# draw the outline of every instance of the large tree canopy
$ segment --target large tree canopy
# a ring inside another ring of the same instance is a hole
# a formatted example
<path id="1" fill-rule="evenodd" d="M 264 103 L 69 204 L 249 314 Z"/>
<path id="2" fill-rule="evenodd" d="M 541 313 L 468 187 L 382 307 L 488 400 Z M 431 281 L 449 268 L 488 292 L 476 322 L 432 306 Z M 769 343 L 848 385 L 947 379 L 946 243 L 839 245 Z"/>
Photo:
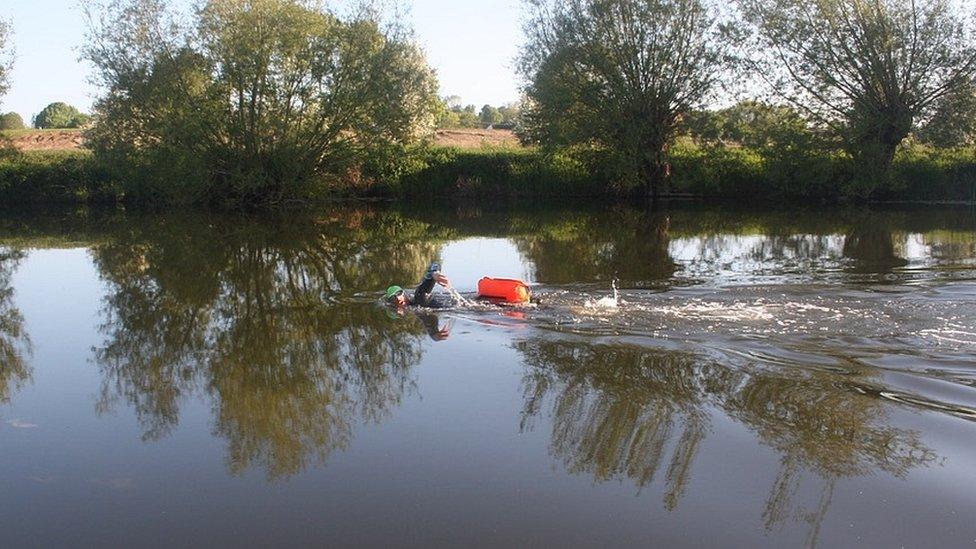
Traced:
<path id="1" fill-rule="evenodd" d="M 898 146 L 939 101 L 959 88 L 970 85 L 976 70 L 976 47 L 971 20 L 958 11 L 948 0 L 738 0 L 745 21 L 754 32 L 754 39 L 745 55 L 773 92 L 799 106 L 814 120 L 834 129 L 845 138 L 848 149 L 867 173 L 884 173 L 890 165 Z"/>
<path id="2" fill-rule="evenodd" d="M 153 186 L 153 192 L 166 192 L 185 199 L 216 198 L 246 202 L 277 201 L 308 194 L 315 186 L 348 174 L 373 153 L 410 143 L 432 128 L 436 104 L 437 79 L 405 29 L 384 22 L 379 14 L 366 8 L 344 18 L 308 0 L 210 0 L 202 3 L 188 24 L 180 23 L 161 0 L 115 0 L 106 5 L 88 4 L 91 33 L 83 55 L 94 64 L 106 92 L 96 105 L 97 121 L 90 140 L 96 152 L 129 163 L 151 163 L 161 173 L 171 172 L 170 184 Z M 173 181 L 194 181 L 184 174 L 203 174 L 207 180 L 181 186 Z"/>
<path id="3" fill-rule="evenodd" d="M 625 175 L 639 181 L 650 195 L 657 192 L 667 176 L 667 148 L 676 131 L 681 116 L 706 99 L 714 87 L 723 58 L 723 43 L 715 38 L 719 26 L 707 0 L 528 0 L 530 17 L 526 25 L 527 42 L 521 56 L 521 68 L 527 82 L 525 92 L 529 100 L 524 121 L 528 138 L 549 145 L 597 145 L 613 156 Z"/>

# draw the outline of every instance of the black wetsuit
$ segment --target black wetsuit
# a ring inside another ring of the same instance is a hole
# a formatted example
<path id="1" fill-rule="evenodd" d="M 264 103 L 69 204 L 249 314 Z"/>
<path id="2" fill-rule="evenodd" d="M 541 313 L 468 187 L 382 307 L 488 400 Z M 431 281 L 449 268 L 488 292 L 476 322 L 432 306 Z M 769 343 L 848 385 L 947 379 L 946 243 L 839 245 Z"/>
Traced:
<path id="1" fill-rule="evenodd" d="M 452 306 L 451 300 L 445 296 L 438 295 L 434 295 L 433 291 L 436 286 L 436 281 L 432 276 L 424 279 L 416 289 L 413 295 L 410 299 L 410 304 L 414 306 L 420 307 L 437 309 L 442 308 L 448 308 Z"/>

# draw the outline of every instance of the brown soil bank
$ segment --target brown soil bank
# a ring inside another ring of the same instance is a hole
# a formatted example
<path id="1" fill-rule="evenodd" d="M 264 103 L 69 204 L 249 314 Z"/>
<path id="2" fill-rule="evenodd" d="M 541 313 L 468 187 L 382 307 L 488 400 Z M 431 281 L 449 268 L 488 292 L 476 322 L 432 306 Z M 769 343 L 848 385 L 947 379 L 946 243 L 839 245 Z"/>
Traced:
<path id="1" fill-rule="evenodd" d="M 435 146 L 446 147 L 454 147 L 464 149 L 473 149 L 487 146 L 494 147 L 519 147 L 520 143 L 514 133 L 509 130 L 455 129 L 445 129 L 436 131 L 434 142 Z"/>
<path id="2" fill-rule="evenodd" d="M 43 150 L 47 151 L 62 150 L 77 150 L 81 148 L 84 141 L 80 130 L 28 130 L 11 132 L 8 135 L 16 148 L 23 151 L 34 151 Z"/>
<path id="3" fill-rule="evenodd" d="M 472 149 L 486 147 L 520 147 L 519 142 L 513 131 L 504 130 L 457 129 L 437 130 L 434 141 L 436 146 L 466 149 Z M 8 134 L 16 148 L 23 151 L 52 150 L 78 150 L 84 145 L 84 138 L 79 130 L 27 130 L 12 132 Z"/>

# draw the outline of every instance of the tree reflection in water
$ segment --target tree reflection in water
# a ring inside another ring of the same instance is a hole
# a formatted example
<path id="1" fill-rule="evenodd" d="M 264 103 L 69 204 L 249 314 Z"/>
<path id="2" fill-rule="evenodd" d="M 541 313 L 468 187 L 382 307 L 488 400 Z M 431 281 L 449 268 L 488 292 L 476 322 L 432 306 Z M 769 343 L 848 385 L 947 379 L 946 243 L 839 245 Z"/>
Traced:
<path id="1" fill-rule="evenodd" d="M 666 280 L 674 274 L 677 267 L 669 253 L 671 218 L 668 212 L 621 209 L 610 215 L 581 214 L 539 227 L 532 227 L 531 234 L 515 237 L 514 241 L 522 254 L 533 261 L 538 281 L 551 284 L 564 284 L 585 280 L 589 281 L 618 279 L 625 282 L 639 283 Z"/>
<path id="2" fill-rule="evenodd" d="M 31 379 L 31 369 L 24 357 L 31 352 L 30 340 L 24 326 L 23 316 L 13 303 L 14 290 L 11 284 L 11 279 L 24 254 L 21 250 L 0 247 L 0 403 L 6 403 L 21 386 Z"/>
<path id="3" fill-rule="evenodd" d="M 855 225 L 847 233 L 844 246 L 844 256 L 855 261 L 853 268 L 854 272 L 887 272 L 893 269 L 906 266 L 908 262 L 901 257 L 896 247 L 895 239 L 892 230 L 885 224 L 873 223 L 869 220 Z"/>
<path id="4" fill-rule="evenodd" d="M 606 346 L 574 341 L 532 339 L 515 344 L 529 369 L 524 379 L 523 429 L 531 429 L 535 417 L 548 411 L 552 420 L 551 451 L 571 472 L 590 474 L 598 481 L 628 478 L 640 489 L 652 483 L 664 466 L 664 505 L 669 511 L 676 508 L 692 476 L 694 460 L 709 432 L 709 417 L 716 409 L 750 429 L 760 442 L 781 454 L 781 468 L 762 515 L 768 530 L 794 517 L 811 522 L 810 545 L 815 544 L 820 525 L 828 509 L 833 489 L 839 479 L 881 471 L 901 477 L 910 469 L 936 462 L 935 453 L 921 442 L 916 432 L 889 426 L 884 402 L 857 391 L 850 381 L 831 373 L 798 367 L 770 370 L 751 363 L 738 364 L 720 363 L 689 353 L 620 345 Z M 818 502 L 811 512 L 793 506 L 804 477 L 822 485 Z"/>
<path id="5" fill-rule="evenodd" d="M 204 393 L 213 399 L 216 433 L 227 440 L 229 468 L 236 473 L 261 465 L 272 479 L 297 473 L 312 460 L 322 461 L 349 442 L 355 421 L 380 421 L 411 387 L 410 370 L 421 358 L 424 329 L 419 319 L 403 321 L 354 297 L 359 291 L 373 291 L 392 280 L 413 280 L 437 254 L 439 247 L 423 225 L 388 216 L 353 218 L 342 216 L 340 224 L 333 220 L 275 225 L 220 221 L 205 223 L 189 220 L 174 224 L 172 217 L 93 249 L 96 265 L 110 286 L 101 329 L 107 339 L 94 353 L 104 381 L 98 410 L 108 410 L 119 398 L 133 406 L 149 440 L 165 436 L 178 424 L 180 404 L 190 395 Z"/>

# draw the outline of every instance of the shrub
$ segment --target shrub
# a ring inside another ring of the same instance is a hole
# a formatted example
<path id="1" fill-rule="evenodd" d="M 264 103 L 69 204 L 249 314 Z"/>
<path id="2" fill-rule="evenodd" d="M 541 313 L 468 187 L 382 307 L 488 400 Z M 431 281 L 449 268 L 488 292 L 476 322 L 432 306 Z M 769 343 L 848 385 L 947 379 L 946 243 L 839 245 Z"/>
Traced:
<path id="1" fill-rule="evenodd" d="M 26 125 L 22 117 L 18 114 L 14 112 L 10 112 L 1 116 L 0 117 L 0 130 L 22 130 L 26 128 Z"/>

